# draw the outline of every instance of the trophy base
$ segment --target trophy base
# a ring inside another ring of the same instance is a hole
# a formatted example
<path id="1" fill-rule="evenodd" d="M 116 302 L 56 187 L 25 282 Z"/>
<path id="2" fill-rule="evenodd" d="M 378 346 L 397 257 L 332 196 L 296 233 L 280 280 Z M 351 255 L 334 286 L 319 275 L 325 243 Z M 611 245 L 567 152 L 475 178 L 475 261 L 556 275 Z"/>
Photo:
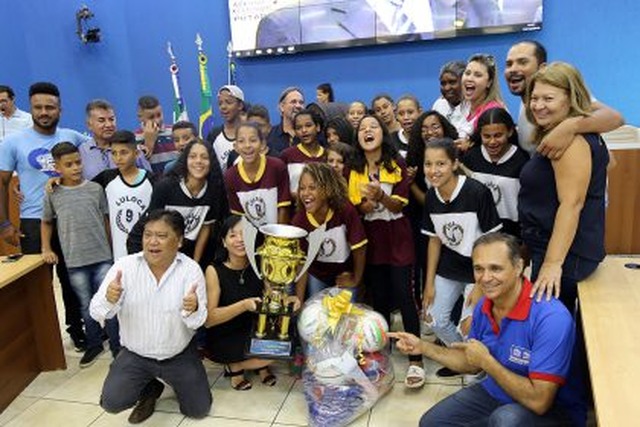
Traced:
<path id="1" fill-rule="evenodd" d="M 269 339 L 251 338 L 248 347 L 246 355 L 253 358 L 272 359 L 292 359 L 293 347 L 292 341 L 286 341 Z"/>
<path id="2" fill-rule="evenodd" d="M 257 338 L 255 332 L 255 326 L 247 345 L 245 355 L 252 358 L 271 359 L 292 359 L 295 348 L 295 332 L 296 334 L 295 322 L 292 322 L 290 325 L 288 338 L 283 340 L 278 337 L 278 333 L 267 334 L 263 337 Z"/>

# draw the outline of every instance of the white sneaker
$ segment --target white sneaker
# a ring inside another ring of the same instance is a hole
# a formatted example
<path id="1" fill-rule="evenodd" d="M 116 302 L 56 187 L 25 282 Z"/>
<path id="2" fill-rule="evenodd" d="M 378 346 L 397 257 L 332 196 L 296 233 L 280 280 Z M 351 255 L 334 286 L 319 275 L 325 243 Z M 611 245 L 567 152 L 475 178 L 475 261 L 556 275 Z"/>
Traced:
<path id="1" fill-rule="evenodd" d="M 486 372 L 482 371 L 476 374 L 466 374 L 462 376 L 463 386 L 470 386 L 479 382 L 483 380 L 486 376 Z"/>

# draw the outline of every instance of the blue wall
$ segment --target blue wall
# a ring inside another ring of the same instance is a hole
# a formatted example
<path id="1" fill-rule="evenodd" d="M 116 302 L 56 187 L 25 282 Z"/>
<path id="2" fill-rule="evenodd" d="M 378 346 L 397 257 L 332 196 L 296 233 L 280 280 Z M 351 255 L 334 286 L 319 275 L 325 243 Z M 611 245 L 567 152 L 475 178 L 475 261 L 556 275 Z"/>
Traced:
<path id="1" fill-rule="evenodd" d="M 183 91 L 192 120 L 196 120 L 199 106 L 199 86 L 195 39 L 195 32 L 201 32 L 209 59 L 209 73 L 214 89 L 226 83 L 226 46 L 229 36 L 227 0 L 142 1 L 108 0 L 85 0 L 96 16 L 90 24 L 102 28 L 103 42 L 84 46 L 75 35 L 75 13 L 83 1 L 57 0 L 5 0 L 0 3 L 0 59 L 0 83 L 12 85 L 17 93 L 19 106 L 27 108 L 27 87 L 35 80 L 52 80 L 60 86 L 63 98 L 63 125 L 84 130 L 84 106 L 88 100 L 97 97 L 107 98 L 116 106 L 120 128 L 136 126 L 135 105 L 138 95 L 156 93 L 165 107 L 165 117 L 169 122 L 172 98 L 166 42 L 171 40 L 179 61 Z M 238 62 L 237 78 L 249 101 L 264 103 L 270 108 L 275 123 L 277 97 L 284 87 L 294 84 L 302 87 L 311 102 L 317 83 L 332 81 L 339 100 L 369 99 L 378 92 L 385 91 L 397 96 L 407 92 L 415 93 L 428 107 L 438 95 L 437 75 L 441 64 L 452 59 L 464 59 L 476 52 L 493 53 L 502 69 L 507 50 L 515 41 L 527 37 L 535 38 L 547 46 L 551 60 L 561 59 L 578 65 L 597 98 L 621 111 L 629 123 L 640 125 L 640 103 L 635 101 L 640 91 L 640 79 L 636 78 L 640 64 L 638 19 L 640 15 L 640 3 L 636 0 L 546 0 L 545 5 L 544 28 L 541 32 L 479 37 L 367 48 L 355 48 L 279 57 L 242 60 Z M 517 112 L 517 100 L 508 94 L 501 76 L 502 91 L 512 112 Z"/>

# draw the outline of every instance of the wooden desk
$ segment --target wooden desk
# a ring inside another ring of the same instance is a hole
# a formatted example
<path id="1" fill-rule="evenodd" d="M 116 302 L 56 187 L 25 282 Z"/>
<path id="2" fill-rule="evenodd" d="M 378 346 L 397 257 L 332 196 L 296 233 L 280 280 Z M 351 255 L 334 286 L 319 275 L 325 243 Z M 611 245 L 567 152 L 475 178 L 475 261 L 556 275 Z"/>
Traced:
<path id="1" fill-rule="evenodd" d="M 640 402 L 638 395 L 638 387 L 640 380 L 640 271 L 624 268 L 624 263 L 640 263 L 640 258 L 616 257 L 608 256 L 590 278 L 580 283 L 578 287 L 588 359 L 597 419 L 599 427 L 614 427 L 637 426 L 639 422 L 636 411 Z"/>
<path id="2" fill-rule="evenodd" d="M 15 263 L 0 263 L 0 412 L 4 410 L 40 372 L 67 368 L 62 343 L 52 285 L 51 268 L 44 263 L 40 255 L 27 255 Z"/>
<path id="3" fill-rule="evenodd" d="M 637 220 L 640 203 L 640 149 L 640 143 L 609 143 L 609 148 L 615 157 L 616 165 L 609 173 L 608 191 L 609 203 L 606 211 L 605 240 L 606 253 L 613 254 L 635 254 L 640 253 L 640 224 Z"/>

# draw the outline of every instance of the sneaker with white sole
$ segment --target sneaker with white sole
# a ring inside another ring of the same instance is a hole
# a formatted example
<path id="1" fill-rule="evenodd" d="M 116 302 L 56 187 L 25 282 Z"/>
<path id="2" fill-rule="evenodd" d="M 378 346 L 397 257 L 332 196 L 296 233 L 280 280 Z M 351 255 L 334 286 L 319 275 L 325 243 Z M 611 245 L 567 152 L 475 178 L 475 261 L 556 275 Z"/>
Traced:
<path id="1" fill-rule="evenodd" d="M 98 346 L 87 349 L 84 354 L 80 360 L 79 364 L 80 368 L 85 368 L 91 366 L 97 359 L 104 350 L 103 346 Z"/>
<path id="2" fill-rule="evenodd" d="M 411 389 L 415 389 L 423 387 L 425 383 L 425 372 L 423 368 L 419 366 L 415 365 L 409 365 L 405 379 L 405 386 Z M 415 381 L 410 381 L 413 379 Z"/>
<path id="3" fill-rule="evenodd" d="M 486 372 L 482 371 L 478 372 L 480 373 L 474 374 L 467 374 L 463 375 L 463 385 L 465 386 L 469 386 L 477 383 L 483 380 L 486 376 Z"/>
<path id="4" fill-rule="evenodd" d="M 436 373 L 436 376 L 440 378 L 458 378 L 463 376 L 463 374 L 446 367 L 444 367 L 439 369 Z"/>

